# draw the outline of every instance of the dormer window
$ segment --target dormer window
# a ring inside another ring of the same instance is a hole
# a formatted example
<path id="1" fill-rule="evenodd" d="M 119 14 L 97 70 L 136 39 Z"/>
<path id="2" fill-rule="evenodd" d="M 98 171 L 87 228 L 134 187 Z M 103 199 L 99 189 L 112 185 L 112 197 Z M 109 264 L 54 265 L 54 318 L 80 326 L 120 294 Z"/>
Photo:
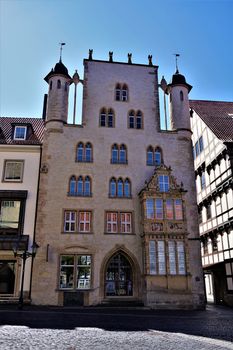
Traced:
<path id="1" fill-rule="evenodd" d="M 15 126 L 14 135 L 14 140 L 24 140 L 26 139 L 27 127 L 25 126 Z"/>

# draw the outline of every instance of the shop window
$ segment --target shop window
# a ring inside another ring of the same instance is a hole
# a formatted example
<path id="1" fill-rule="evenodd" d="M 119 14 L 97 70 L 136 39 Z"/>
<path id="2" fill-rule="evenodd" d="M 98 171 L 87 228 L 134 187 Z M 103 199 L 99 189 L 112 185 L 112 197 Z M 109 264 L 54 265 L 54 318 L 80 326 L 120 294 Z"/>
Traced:
<path id="1" fill-rule="evenodd" d="M 60 260 L 60 278 L 59 285 L 60 289 L 73 290 L 77 290 L 90 289 L 91 285 L 91 263 L 92 263 L 90 255 L 61 255 Z"/>
<path id="2" fill-rule="evenodd" d="M 25 204 L 27 196 L 27 191 L 0 191 L 0 235 L 21 235 L 23 232 L 23 228 L 25 208 Z"/>

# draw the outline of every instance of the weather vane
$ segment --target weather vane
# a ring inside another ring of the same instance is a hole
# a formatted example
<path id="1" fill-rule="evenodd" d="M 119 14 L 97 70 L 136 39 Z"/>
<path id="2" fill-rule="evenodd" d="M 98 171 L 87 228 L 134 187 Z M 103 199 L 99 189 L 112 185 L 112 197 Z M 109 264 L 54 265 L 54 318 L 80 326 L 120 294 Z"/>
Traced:
<path id="1" fill-rule="evenodd" d="M 66 45 L 66 43 L 62 43 L 64 42 L 60 43 L 59 42 L 60 48 L 60 61 L 62 61 L 62 46 Z"/>
<path id="2" fill-rule="evenodd" d="M 180 54 L 173 54 L 175 55 L 176 63 L 176 72 L 178 73 L 179 72 L 178 67 L 178 57 L 180 57 Z"/>

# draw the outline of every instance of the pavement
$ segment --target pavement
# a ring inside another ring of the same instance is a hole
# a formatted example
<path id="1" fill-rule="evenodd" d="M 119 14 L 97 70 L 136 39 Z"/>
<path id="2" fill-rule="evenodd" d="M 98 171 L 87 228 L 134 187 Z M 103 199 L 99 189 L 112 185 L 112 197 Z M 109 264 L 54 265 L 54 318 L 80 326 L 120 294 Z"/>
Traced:
<path id="1" fill-rule="evenodd" d="M 60 307 L 47 307 L 25 306 L 23 310 L 18 310 L 16 305 L 0 305 L 0 350 L 29 349 L 93 350 L 127 349 L 142 350 L 146 349 L 167 350 L 212 350 L 233 349 L 233 309 L 223 306 L 207 305 L 206 311 L 170 310 L 152 310 L 144 308 L 123 308 L 91 307 L 86 308 Z"/>

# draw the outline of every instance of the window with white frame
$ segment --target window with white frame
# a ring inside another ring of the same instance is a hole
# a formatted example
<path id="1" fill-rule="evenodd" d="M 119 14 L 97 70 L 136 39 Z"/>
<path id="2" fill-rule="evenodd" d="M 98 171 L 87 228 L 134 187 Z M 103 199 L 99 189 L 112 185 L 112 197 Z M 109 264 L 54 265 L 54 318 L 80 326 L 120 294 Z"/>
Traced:
<path id="1" fill-rule="evenodd" d="M 28 126 L 15 126 L 14 133 L 14 140 L 24 140 L 26 139 L 27 127 Z"/>
<path id="2" fill-rule="evenodd" d="M 77 290 L 90 289 L 91 285 L 91 264 L 92 262 L 91 255 L 60 255 L 60 275 L 59 288 L 69 290 Z"/>
<path id="3" fill-rule="evenodd" d="M 160 175 L 158 176 L 159 184 L 159 188 L 160 192 L 168 192 L 169 190 L 169 176 L 167 175 Z"/>
<path id="4" fill-rule="evenodd" d="M 141 111 L 139 110 L 135 112 L 134 110 L 130 110 L 128 116 L 128 128 L 135 129 L 143 129 L 143 116 Z"/>
<path id="5" fill-rule="evenodd" d="M 5 160 L 4 168 L 3 181 L 8 182 L 21 182 L 23 179 L 23 175 L 24 161 L 22 160 Z"/>
<path id="6" fill-rule="evenodd" d="M 106 232 L 109 233 L 121 233 L 128 234 L 132 233 L 132 213 L 130 212 L 107 212 L 106 215 Z"/>
<path id="7" fill-rule="evenodd" d="M 91 216 L 91 211 L 81 211 L 69 210 L 65 210 L 64 215 L 64 232 L 69 233 L 75 233 L 79 232 L 90 233 L 92 228 L 91 224 L 92 214 Z"/>
<path id="8" fill-rule="evenodd" d="M 126 84 L 120 84 L 118 83 L 115 88 L 115 100 L 118 101 L 128 101 L 128 88 Z"/>
<path id="9" fill-rule="evenodd" d="M 101 127 L 105 127 L 114 128 L 115 126 L 115 117 L 113 109 L 109 108 L 110 109 L 102 108 L 100 112 L 99 121 L 99 126 Z"/>
<path id="10" fill-rule="evenodd" d="M 91 212 L 87 211 L 79 211 L 79 232 L 90 232 L 91 230 Z"/>

